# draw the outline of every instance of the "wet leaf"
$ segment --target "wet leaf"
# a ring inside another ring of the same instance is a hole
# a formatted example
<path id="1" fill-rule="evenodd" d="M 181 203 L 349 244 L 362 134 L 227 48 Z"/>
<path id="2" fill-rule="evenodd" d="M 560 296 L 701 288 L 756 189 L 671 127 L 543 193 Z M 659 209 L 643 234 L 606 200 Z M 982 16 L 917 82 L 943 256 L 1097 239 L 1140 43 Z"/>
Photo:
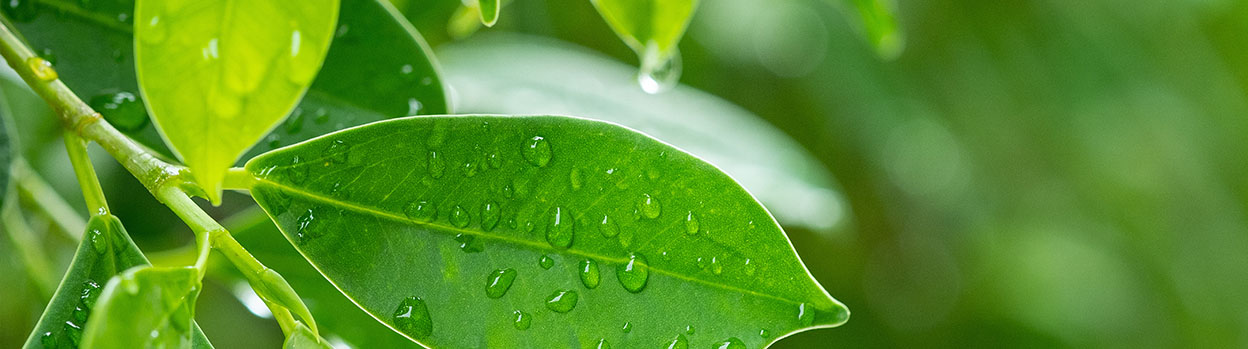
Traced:
<path id="1" fill-rule="evenodd" d="M 699 330 L 688 343 L 697 348 L 735 338 L 755 348 L 799 330 L 840 325 L 849 313 L 810 276 L 780 227 L 752 196 L 712 165 L 647 136 L 610 123 L 566 117 L 437 116 L 389 120 L 345 130 L 253 158 L 245 167 L 257 178 L 250 192 L 299 251 L 321 272 L 366 312 L 408 337 L 430 346 L 586 346 L 604 341 L 618 347 L 663 346 L 691 326 Z M 778 335 L 767 339 L 757 335 L 761 328 Z M 696 217 L 696 229 L 690 233 L 690 216 Z"/>
<path id="2" fill-rule="evenodd" d="M 193 339 L 193 310 L 201 285 L 197 271 L 190 267 L 169 268 L 165 267 L 137 266 L 111 278 L 100 293 L 94 316 L 89 319 L 84 330 L 82 346 L 86 348 L 160 348 L 191 347 Z"/>

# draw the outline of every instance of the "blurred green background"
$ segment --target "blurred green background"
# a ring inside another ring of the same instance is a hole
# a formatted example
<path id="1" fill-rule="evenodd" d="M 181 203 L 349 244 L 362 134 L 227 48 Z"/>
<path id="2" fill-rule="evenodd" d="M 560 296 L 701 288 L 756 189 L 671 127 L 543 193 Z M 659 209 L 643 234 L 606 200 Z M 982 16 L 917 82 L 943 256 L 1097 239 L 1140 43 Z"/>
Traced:
<path id="1" fill-rule="evenodd" d="M 680 47 L 685 70 L 680 82 L 724 98 L 768 120 L 813 153 L 839 181 L 848 210 L 844 226 L 831 234 L 789 227 L 789 236 L 816 278 L 854 313 L 841 328 L 806 332 L 778 342 L 775 347 L 1248 347 L 1248 162 L 1248 98 L 1248 2 L 1224 0 L 1060 0 L 1038 1 L 922 0 L 900 1 L 897 12 L 906 47 L 894 60 L 880 59 L 861 36 L 855 16 L 844 0 L 703 0 Z M 561 39 L 636 65 L 636 56 L 616 38 L 587 1 L 522 1 L 504 6 L 498 25 L 476 33 L 519 32 Z M 97 156 L 111 198 L 128 202 L 115 208 L 145 251 L 175 248 L 191 235 L 106 156 Z M 250 315 L 231 295 L 230 285 L 211 285 L 201 297 L 198 318 L 218 347 L 275 346 L 281 341 L 275 323 Z M 18 346 L 43 307 L 8 239 L 0 240 L 0 270 L 7 281 L 0 305 L 0 347 Z M 453 42 L 445 29 L 458 0 L 394 0 L 435 48 Z M 57 141 L 27 155 L 74 204 L 82 202 Z M 56 134 L 51 128 L 22 135 L 32 139 Z"/>

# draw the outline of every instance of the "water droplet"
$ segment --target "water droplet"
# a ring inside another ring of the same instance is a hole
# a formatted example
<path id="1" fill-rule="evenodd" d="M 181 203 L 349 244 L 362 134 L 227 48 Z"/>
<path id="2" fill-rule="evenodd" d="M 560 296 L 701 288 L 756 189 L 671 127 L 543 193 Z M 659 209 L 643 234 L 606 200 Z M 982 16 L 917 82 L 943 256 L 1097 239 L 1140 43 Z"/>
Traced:
<path id="1" fill-rule="evenodd" d="M 404 211 L 405 215 L 410 219 L 421 222 L 432 222 L 436 217 L 436 207 L 431 201 L 417 200 L 419 201 L 414 201 L 405 206 Z"/>
<path id="2" fill-rule="evenodd" d="M 42 347 L 46 349 L 50 349 L 57 348 L 57 340 L 52 332 L 46 332 L 41 335 L 40 340 Z"/>
<path id="3" fill-rule="evenodd" d="M 159 44 L 165 40 L 167 32 L 166 26 L 161 23 L 161 18 L 158 16 L 153 16 L 146 21 L 145 30 L 141 31 L 141 41 L 146 44 L 151 45 Z"/>
<path id="4" fill-rule="evenodd" d="M 494 169 L 498 169 L 501 168 L 501 159 L 497 153 L 497 151 L 494 151 L 487 155 L 487 161 L 490 167 Z"/>
<path id="5" fill-rule="evenodd" d="M 478 165 L 471 160 L 467 160 L 463 166 L 464 172 L 466 177 L 474 177 L 478 172 Z"/>
<path id="6" fill-rule="evenodd" d="M 297 242 L 301 245 L 316 237 L 312 228 L 315 221 L 315 212 L 311 209 L 307 209 L 305 213 L 297 218 L 296 223 L 297 227 L 296 232 Z"/>
<path id="7" fill-rule="evenodd" d="M 469 213 L 459 205 L 456 205 L 452 210 L 450 217 L 450 221 L 455 227 L 462 228 L 466 227 L 471 222 L 471 218 Z"/>
<path id="8" fill-rule="evenodd" d="M 419 99 L 415 98 L 409 98 L 407 102 L 408 109 L 407 110 L 407 115 L 418 115 L 423 108 L 423 103 Z"/>
<path id="9" fill-rule="evenodd" d="M 696 260 L 696 264 L 700 269 L 704 270 L 708 269 L 709 264 L 709 260 L 703 257 L 698 257 Z"/>
<path id="10" fill-rule="evenodd" d="M 735 337 L 731 337 L 723 341 L 715 344 L 712 347 L 716 349 L 746 349 L 745 344 L 739 339 Z"/>
<path id="11" fill-rule="evenodd" d="M 301 184 L 307 179 L 308 170 L 305 166 L 301 166 L 302 160 L 300 156 L 293 156 L 287 171 L 287 176 L 293 184 Z"/>
<path id="12" fill-rule="evenodd" d="M 675 86 L 678 82 L 682 68 L 681 59 L 679 53 L 674 47 L 667 57 L 662 57 L 656 46 L 650 45 L 641 58 L 642 65 L 637 78 L 642 90 L 648 93 L 653 94 L 665 91 Z"/>
<path id="13" fill-rule="evenodd" d="M 502 189 L 502 193 L 505 198 L 509 199 L 513 198 L 514 194 L 514 190 L 510 184 L 506 184 Z"/>
<path id="14" fill-rule="evenodd" d="M 687 325 L 685 332 L 686 334 L 691 335 L 695 333 L 695 329 L 690 325 Z"/>
<path id="15" fill-rule="evenodd" d="M 549 221 L 546 234 L 546 239 L 553 247 L 560 248 L 566 248 L 570 247 L 573 241 L 575 230 L 575 221 L 570 212 L 562 207 L 555 207 Z"/>
<path id="16" fill-rule="evenodd" d="M 105 253 L 107 248 L 107 239 L 103 234 L 102 230 L 96 228 L 92 228 L 89 234 L 89 238 L 92 246 L 94 250 L 98 253 Z"/>
<path id="17" fill-rule="evenodd" d="M 433 178 L 441 178 L 445 171 L 445 160 L 441 157 L 437 151 L 432 151 L 429 153 L 428 164 L 428 171 Z"/>
<path id="18" fill-rule="evenodd" d="M 432 320 L 425 301 L 418 297 L 407 297 L 401 301 L 395 311 L 392 319 L 397 329 L 406 334 L 416 339 L 423 339 L 428 337 L 432 333 L 433 327 Z"/>
<path id="19" fill-rule="evenodd" d="M 648 279 L 648 264 L 645 257 L 638 253 L 632 253 L 628 262 L 617 268 L 617 278 L 623 287 L 630 292 L 635 293 L 641 292 L 644 288 Z"/>
<path id="20" fill-rule="evenodd" d="M 488 232 L 493 230 L 497 225 L 501 217 L 501 210 L 498 204 L 492 201 L 491 201 L 484 204 L 482 210 L 482 216 L 481 225 L 482 229 Z"/>
<path id="21" fill-rule="evenodd" d="M 688 342 L 687 338 L 683 335 L 678 334 L 666 347 L 668 349 L 688 349 Z"/>
<path id="22" fill-rule="evenodd" d="M 548 256 L 546 255 L 542 255 L 539 261 L 539 266 L 543 268 L 548 270 L 553 266 L 554 262 L 554 260 Z"/>
<path id="23" fill-rule="evenodd" d="M 710 267 L 714 275 L 721 275 L 723 271 L 723 266 L 722 259 L 718 257 L 712 257 L 710 263 Z"/>
<path id="24" fill-rule="evenodd" d="M 604 215 L 599 226 L 600 233 L 607 238 L 611 238 L 617 236 L 619 233 L 619 229 L 617 224 L 606 215 Z"/>
<path id="25" fill-rule="evenodd" d="M 546 298 L 546 307 L 552 311 L 559 313 L 566 313 L 572 310 L 576 306 L 578 298 L 577 292 L 572 290 L 563 290 L 559 291 L 556 291 Z"/>
<path id="26" fill-rule="evenodd" d="M 569 177 L 570 183 L 573 190 L 579 190 L 582 186 L 582 179 L 580 170 L 577 168 L 573 168 L 570 172 Z"/>
<path id="27" fill-rule="evenodd" d="M 631 322 L 625 322 L 625 323 L 622 328 L 622 332 L 627 333 L 631 332 L 633 326 Z"/>
<path id="28" fill-rule="evenodd" d="M 63 329 L 64 333 L 70 338 L 74 348 L 80 346 L 81 339 L 83 332 L 82 326 L 71 321 L 64 322 Z"/>
<path id="29" fill-rule="evenodd" d="M 517 272 L 513 269 L 509 268 L 496 270 L 488 275 L 486 286 L 486 293 L 489 298 L 496 299 L 502 297 L 510 287 L 517 276 Z"/>
<path id="30" fill-rule="evenodd" d="M 123 91 L 117 91 L 103 93 L 90 98 L 90 106 L 104 117 L 114 127 L 124 132 L 134 132 L 146 126 L 148 121 L 145 107 L 140 99 L 134 94 Z"/>
<path id="31" fill-rule="evenodd" d="M 753 276 L 756 272 L 757 266 L 756 264 L 752 262 L 752 259 L 747 258 L 744 263 L 743 267 L 744 271 L 747 276 Z"/>
<path id="32" fill-rule="evenodd" d="M 605 339 L 600 339 L 596 347 L 596 349 L 610 349 L 611 347 L 606 341 Z M 498 0 L 493 0 L 496 1 Z"/>
<path id="33" fill-rule="evenodd" d="M 811 326 L 814 321 L 814 312 L 813 305 L 809 303 L 803 303 L 799 305 L 797 317 L 798 321 L 801 326 Z"/>
<path id="34" fill-rule="evenodd" d="M 467 253 L 476 253 L 484 250 L 482 239 L 477 239 L 476 235 L 462 233 L 455 236 L 455 240 L 460 243 L 460 249 Z"/>
<path id="35" fill-rule="evenodd" d="M 525 145 L 522 150 L 523 157 L 531 164 L 538 167 L 545 167 L 550 161 L 552 156 L 550 146 L 547 140 L 540 136 L 535 136 L 526 141 Z"/>
<path id="36" fill-rule="evenodd" d="M 26 62 L 29 68 L 33 73 L 36 78 L 42 81 L 51 81 L 58 78 L 57 72 L 53 68 L 51 62 L 39 57 L 29 57 Z"/>
<path id="37" fill-rule="evenodd" d="M 760 337 L 765 338 L 770 338 L 770 332 L 766 329 L 760 329 L 759 333 Z"/>
<path id="38" fill-rule="evenodd" d="M 692 235 L 696 234 L 699 230 L 699 222 L 697 216 L 690 210 L 685 218 L 685 226 L 687 234 Z"/>
<path id="39" fill-rule="evenodd" d="M 587 259 L 581 262 L 578 268 L 581 280 L 584 286 L 589 289 L 594 289 L 600 284 L 600 274 L 598 265 L 595 261 Z"/>
<path id="40" fill-rule="evenodd" d="M 520 310 L 513 311 L 515 318 L 513 325 L 517 330 L 527 330 L 531 325 L 531 316 L 527 313 Z"/>
<path id="41" fill-rule="evenodd" d="M 655 198 L 649 194 L 642 194 L 641 200 L 637 203 L 637 207 L 641 214 L 650 219 L 654 219 L 660 216 L 661 212 L 661 205 L 657 198 Z"/>
<path id="42" fill-rule="evenodd" d="M 323 150 L 322 156 L 326 158 L 331 162 L 341 164 L 347 162 L 350 148 L 343 140 L 334 140 L 327 148 Z"/>

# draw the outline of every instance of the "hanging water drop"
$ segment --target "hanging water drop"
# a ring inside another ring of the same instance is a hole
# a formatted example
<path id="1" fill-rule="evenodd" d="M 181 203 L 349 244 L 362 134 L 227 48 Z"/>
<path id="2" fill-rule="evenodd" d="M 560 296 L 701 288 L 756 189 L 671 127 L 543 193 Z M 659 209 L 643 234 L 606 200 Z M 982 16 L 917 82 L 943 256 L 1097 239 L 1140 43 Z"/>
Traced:
<path id="1" fill-rule="evenodd" d="M 49 81 L 56 80 L 58 77 L 57 73 L 53 68 L 51 62 L 39 57 L 31 57 L 27 59 L 26 63 L 28 67 L 33 73 L 35 77 L 41 81 Z"/>
<path id="2" fill-rule="evenodd" d="M 436 219 L 436 208 L 433 202 L 422 200 L 421 200 L 411 202 L 405 206 L 404 211 L 405 215 L 410 219 L 420 222 L 428 223 Z"/>
<path id="3" fill-rule="evenodd" d="M 549 221 L 546 234 L 546 239 L 551 246 L 558 248 L 566 248 L 570 247 L 573 241 L 575 230 L 575 222 L 570 212 L 561 207 L 555 207 Z"/>
<path id="4" fill-rule="evenodd" d="M 400 302 L 393 315 L 392 320 L 396 328 L 407 335 L 416 339 L 423 339 L 428 337 L 432 333 L 433 327 L 432 320 L 426 304 L 424 300 L 418 297 L 407 297 Z"/>
<path id="5" fill-rule="evenodd" d="M 548 164 L 552 157 L 550 144 L 544 137 L 538 136 L 534 136 L 526 141 L 522 150 L 523 157 L 532 165 L 538 167 L 544 167 Z"/>
<path id="6" fill-rule="evenodd" d="M 760 337 L 765 338 L 770 338 L 770 332 L 766 329 L 760 329 L 759 333 Z"/>
<path id="7" fill-rule="evenodd" d="M 652 94 L 663 92 L 673 87 L 678 83 L 681 73 L 682 67 L 680 53 L 673 47 L 667 57 L 662 57 L 655 46 L 649 46 L 641 59 L 641 67 L 637 79 L 643 91 Z"/>
<path id="8" fill-rule="evenodd" d="M 654 219 L 660 216 L 661 212 L 661 205 L 657 198 L 655 198 L 649 194 L 642 194 L 642 198 L 638 201 L 637 206 L 638 211 L 647 218 Z"/>
<path id="9" fill-rule="evenodd" d="M 487 277 L 486 289 L 486 293 L 489 298 L 496 299 L 505 295 L 517 276 L 517 272 L 513 269 L 509 268 L 496 270 Z"/>
<path id="10" fill-rule="evenodd" d="M 629 258 L 628 262 L 617 268 L 617 277 L 622 286 L 630 292 L 635 293 L 641 292 L 644 288 L 648 279 L 648 264 L 645 257 L 638 253 L 632 253 Z"/>
<path id="11" fill-rule="evenodd" d="M 546 307 L 550 310 L 559 313 L 566 313 L 572 310 L 576 306 L 578 299 L 578 295 L 576 291 L 570 290 L 562 290 L 560 291 L 556 291 L 546 298 Z"/>
<path id="12" fill-rule="evenodd" d="M 595 261 L 587 259 L 581 262 L 578 268 L 581 280 L 584 286 L 589 289 L 595 289 L 600 283 L 600 274 L 598 265 Z"/>
<path id="13" fill-rule="evenodd" d="M 695 235 L 699 230 L 699 222 L 697 217 L 691 210 L 685 218 L 685 223 L 686 233 L 689 235 Z"/>
<path id="14" fill-rule="evenodd" d="M 501 218 L 501 210 L 496 202 L 491 201 L 484 204 L 482 208 L 482 215 L 481 225 L 482 229 L 488 232 L 493 230 L 499 222 Z"/>
<path id="15" fill-rule="evenodd" d="M 450 217 L 450 221 L 454 226 L 459 228 L 463 228 L 469 225 L 471 221 L 470 215 L 461 205 L 456 205 L 452 210 Z"/>
<path id="16" fill-rule="evenodd" d="M 520 310 L 517 310 L 512 313 L 515 317 L 513 324 L 514 327 L 519 330 L 526 330 L 530 328 L 531 324 L 531 316 L 527 313 Z"/>

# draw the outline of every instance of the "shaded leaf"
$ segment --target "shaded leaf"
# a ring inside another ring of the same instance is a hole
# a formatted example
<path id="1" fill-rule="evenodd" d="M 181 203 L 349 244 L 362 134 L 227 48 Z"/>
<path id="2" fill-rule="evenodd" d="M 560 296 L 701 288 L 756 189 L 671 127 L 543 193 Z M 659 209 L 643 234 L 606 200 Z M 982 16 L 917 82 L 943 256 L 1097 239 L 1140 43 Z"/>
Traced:
<path id="1" fill-rule="evenodd" d="M 117 218 L 110 215 L 90 217 L 86 231 L 72 262 L 55 294 L 25 344 L 25 348 L 73 348 L 78 346 L 83 338 L 83 331 L 89 320 L 99 316 L 103 311 L 99 300 L 104 286 L 117 274 L 131 267 L 149 265 L 148 261 L 134 244 Z M 195 347 L 212 347 L 197 326 L 193 326 L 193 341 Z"/>
<path id="2" fill-rule="evenodd" d="M 169 268 L 146 266 L 137 266 L 113 277 L 100 293 L 94 316 L 89 319 L 84 330 L 82 346 L 86 348 L 166 348 L 191 346 L 193 338 L 193 309 L 201 286 L 197 271 L 190 267 Z"/>
<path id="3" fill-rule="evenodd" d="M 338 0 L 299 1 L 295 2 L 243 1 L 137 0 L 135 6 L 135 61 L 140 90 L 150 108 L 153 120 L 169 145 L 195 174 L 197 180 L 215 203 L 220 199 L 220 186 L 226 170 L 248 149 L 272 129 L 288 114 L 311 84 L 320 68 L 336 26 L 338 11 Z"/>
<path id="4" fill-rule="evenodd" d="M 465 113 L 577 115 L 621 124 L 660 139 L 716 165 L 761 200 L 783 224 L 803 226 L 823 231 L 838 227 L 848 214 L 838 185 L 822 164 L 784 133 L 747 111 L 719 98 L 686 86 L 679 86 L 664 94 L 652 95 L 641 92 L 628 82 L 632 68 L 588 50 L 556 41 L 519 35 L 489 35 L 440 48 L 438 54 L 446 63 L 444 69 L 447 82 L 458 91 L 455 109 Z"/>
<path id="5" fill-rule="evenodd" d="M 389 120 L 345 130 L 256 157 L 246 166 L 257 178 L 250 192 L 302 254 L 335 285 L 369 313 L 410 338 L 427 345 L 453 347 L 502 346 L 586 346 L 603 341 L 621 347 L 665 345 L 692 326 L 699 333 L 687 339 L 695 348 L 734 339 L 756 347 L 803 329 L 840 325 L 849 313 L 812 278 L 769 213 L 728 176 L 703 161 L 645 135 L 610 123 L 567 117 L 438 116 Z M 760 337 L 760 328 L 776 336 Z"/>

